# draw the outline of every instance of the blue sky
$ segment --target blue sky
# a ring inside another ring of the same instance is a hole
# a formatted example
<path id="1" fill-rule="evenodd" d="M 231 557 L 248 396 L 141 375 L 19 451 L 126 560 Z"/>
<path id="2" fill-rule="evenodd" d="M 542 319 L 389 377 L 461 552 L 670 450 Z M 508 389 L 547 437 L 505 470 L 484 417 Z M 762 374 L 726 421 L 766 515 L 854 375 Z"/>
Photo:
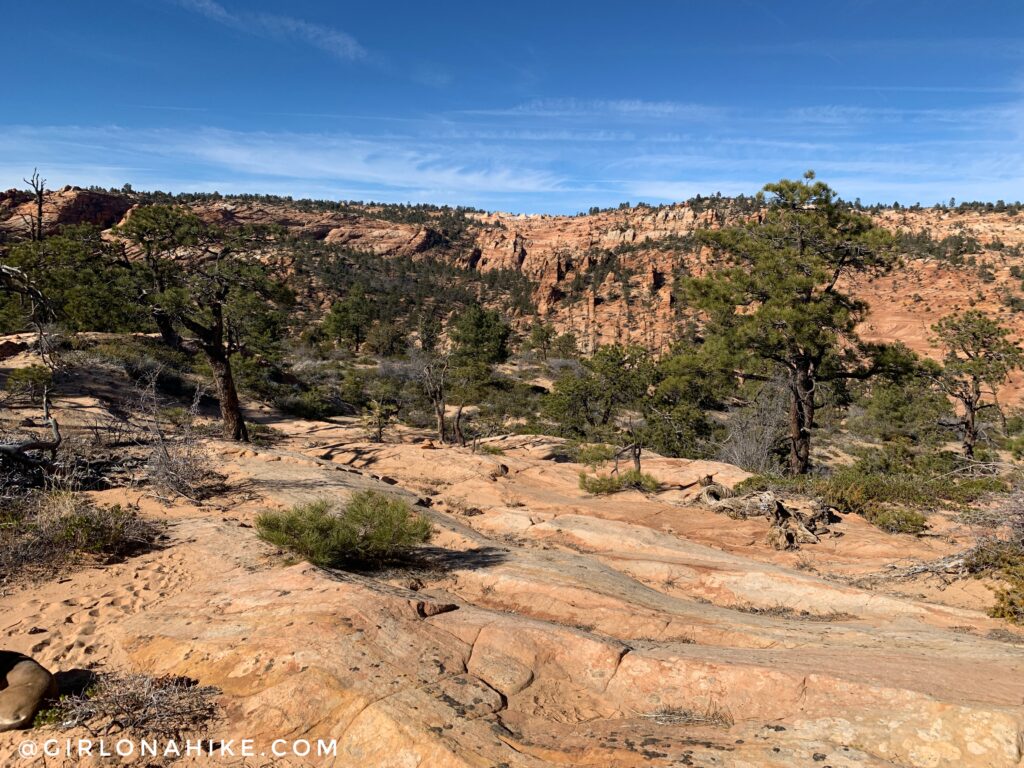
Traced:
<path id="1" fill-rule="evenodd" d="M 309 0 L 131 0 L 15 2 L 0 3 L 0 50 L 5 51 L 5 78 L 0 103 L 0 188 L 15 186 L 37 165 L 50 182 L 185 191 L 260 192 L 325 198 L 449 203 L 525 212 L 570 212 L 627 201 L 666 202 L 698 194 L 754 192 L 766 182 L 812 169 L 848 199 L 931 203 L 946 199 L 1024 200 L 1024 4 L 1018 0 L 902 0 L 675 2 L 333 2 Z"/>

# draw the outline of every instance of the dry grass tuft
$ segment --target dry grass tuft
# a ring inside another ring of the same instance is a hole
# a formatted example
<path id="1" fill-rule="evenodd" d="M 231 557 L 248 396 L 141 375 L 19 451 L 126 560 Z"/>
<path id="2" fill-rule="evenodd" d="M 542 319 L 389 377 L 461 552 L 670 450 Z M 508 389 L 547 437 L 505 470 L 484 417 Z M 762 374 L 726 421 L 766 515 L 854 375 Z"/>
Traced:
<path id="1" fill-rule="evenodd" d="M 645 713 L 639 713 L 639 717 L 651 720 L 660 725 L 702 725 L 722 727 L 731 727 L 734 723 L 734 719 L 727 709 L 722 707 L 715 702 L 709 702 L 703 709 L 696 710 L 674 707 L 664 707 Z"/>
<path id="2" fill-rule="evenodd" d="M 827 622 L 851 620 L 858 618 L 848 613 L 834 610 L 824 614 L 818 614 L 805 610 L 797 610 L 789 606 L 777 605 L 764 608 L 750 605 L 730 605 L 725 608 L 748 614 L 782 619 L 815 622 Z"/>
<path id="3" fill-rule="evenodd" d="M 35 491 L 25 496 L 0 500 L 0 583 L 12 583 L 29 579 L 50 577 L 91 559 L 116 560 L 151 548 L 163 531 L 155 524 L 139 516 L 134 508 L 117 505 L 106 507 L 97 506 L 72 490 Z"/>
<path id="4" fill-rule="evenodd" d="M 185 677 L 171 676 L 154 677 L 144 674 L 108 674 L 100 674 L 91 686 L 81 695 L 63 697 L 50 708 L 42 711 L 37 717 L 38 725 L 54 725 L 62 729 L 83 727 L 96 734 L 121 733 L 139 738 L 178 739 L 203 736 L 220 712 L 215 698 L 220 692 L 217 688 L 199 685 L 197 681 Z"/>

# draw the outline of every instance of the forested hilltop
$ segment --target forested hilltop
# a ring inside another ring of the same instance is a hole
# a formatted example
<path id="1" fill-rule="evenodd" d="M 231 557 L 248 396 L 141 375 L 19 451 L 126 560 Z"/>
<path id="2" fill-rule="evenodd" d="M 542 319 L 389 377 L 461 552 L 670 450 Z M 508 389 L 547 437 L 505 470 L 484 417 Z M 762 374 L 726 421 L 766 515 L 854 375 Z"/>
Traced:
<path id="1" fill-rule="evenodd" d="M 133 190 L 67 189 L 44 193 L 43 226 L 48 234 L 67 224 L 89 224 L 105 229 L 117 224 L 135 205 L 172 204 L 186 207 L 208 223 L 229 228 L 244 225 L 277 226 L 299 241 L 392 259 L 432 260 L 481 274 L 494 273 L 490 278 L 516 308 L 510 319 L 521 331 L 535 315 L 562 333 L 571 332 L 585 352 L 607 343 L 638 343 L 657 352 L 670 348 L 686 310 L 676 291 L 678 276 L 707 268 L 706 255 L 694 241 L 693 234 L 753 215 L 764 206 L 763 195 L 735 198 L 708 196 L 666 206 L 628 205 L 571 216 L 527 216 L 424 205 L 393 205 L 285 199 L 276 196 L 142 193 Z M 1024 332 L 1018 312 L 1024 305 L 1020 203 L 965 203 L 952 200 L 941 206 L 851 206 L 885 228 L 901 234 L 901 266 L 850 287 L 872 307 L 861 333 L 877 341 L 900 339 L 921 354 L 930 354 L 929 327 L 950 312 L 977 306 L 998 317 L 1019 336 Z M 0 236 L 9 240 L 24 236 L 37 206 L 30 190 L 0 192 Z"/>

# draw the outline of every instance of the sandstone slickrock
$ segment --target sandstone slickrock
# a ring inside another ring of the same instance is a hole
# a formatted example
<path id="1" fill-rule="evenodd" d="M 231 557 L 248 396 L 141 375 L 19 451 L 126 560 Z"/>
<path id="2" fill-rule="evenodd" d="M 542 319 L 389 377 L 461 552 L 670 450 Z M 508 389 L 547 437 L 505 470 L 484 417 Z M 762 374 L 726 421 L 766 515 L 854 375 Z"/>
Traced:
<path id="1" fill-rule="evenodd" d="M 584 497 L 575 486 L 577 467 L 537 457 L 553 453 L 534 437 L 502 440 L 507 475 L 491 479 L 495 458 L 449 447 L 425 454 L 415 442 L 387 445 L 358 442 L 358 427 L 278 421 L 276 427 L 291 436 L 278 448 L 220 449 L 217 467 L 240 492 L 214 500 L 224 515 L 182 500 L 167 510 L 139 495 L 145 513 L 169 517 L 168 546 L 101 571 L 74 573 L 69 583 L 0 598 L 0 613 L 15 620 L 3 642 L 60 669 L 94 663 L 161 674 L 186 675 L 223 690 L 224 719 L 216 738 L 337 738 L 338 755 L 294 764 L 332 766 L 709 766 L 1019 766 L 1024 728 L 1024 647 L 984 638 L 997 624 L 976 608 L 934 604 L 888 592 L 861 589 L 788 566 L 793 555 L 764 547 L 767 518 L 730 519 L 696 504 L 701 479 L 711 474 L 729 486 L 744 475 L 727 465 L 650 457 L 648 470 L 677 484 L 672 503 L 630 492 L 609 500 Z M 420 507 L 439 529 L 427 566 L 410 575 L 327 572 L 305 564 L 285 565 L 245 527 L 260 510 L 376 486 L 417 499 L 424 481 L 438 485 L 431 508 Z M 906 556 L 929 557 L 941 542 L 895 538 L 848 519 L 835 524 L 847 535 L 804 546 L 800 555 L 820 563 L 872 565 Z M 472 498 L 477 515 L 459 514 L 459 500 Z M 368 472 L 394 477 L 399 485 L 381 486 Z M 126 492 L 112 488 L 96 496 L 111 502 Z M 306 435 L 315 435 L 321 447 L 302 448 Z M 15 744 L 0 736 L 0 759 Z"/>

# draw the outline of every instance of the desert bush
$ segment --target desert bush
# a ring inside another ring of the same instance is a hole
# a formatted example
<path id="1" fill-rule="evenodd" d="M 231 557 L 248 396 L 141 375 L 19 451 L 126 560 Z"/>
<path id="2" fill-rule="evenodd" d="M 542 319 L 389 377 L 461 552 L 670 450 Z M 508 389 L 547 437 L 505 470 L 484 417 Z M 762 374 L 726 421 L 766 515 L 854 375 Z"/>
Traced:
<path id="1" fill-rule="evenodd" d="M 589 476 L 584 472 L 580 472 L 579 477 L 579 485 L 580 489 L 593 495 L 605 495 L 615 493 L 622 490 L 622 483 L 620 477 L 616 475 L 599 475 Z"/>
<path id="2" fill-rule="evenodd" d="M 284 512 L 267 512 L 256 518 L 257 531 L 264 540 L 295 553 L 317 565 L 325 567 L 343 567 L 350 564 L 375 565 L 407 558 L 417 546 L 428 543 L 433 535 L 433 527 L 428 519 L 414 513 L 408 501 L 396 496 L 369 490 L 355 493 L 340 510 L 331 500 L 323 499 L 298 505 Z"/>
<path id="3" fill-rule="evenodd" d="M 923 532 L 927 527 L 927 520 L 924 515 L 914 510 L 899 508 L 876 508 L 865 514 L 866 519 L 881 530 L 891 533 L 917 534 Z"/>
<path id="4" fill-rule="evenodd" d="M 656 492 L 660 486 L 659 482 L 651 475 L 631 469 L 621 473 L 607 476 L 599 475 L 589 476 L 582 471 L 579 476 L 579 486 L 581 490 L 594 495 L 605 495 L 628 489 L 640 490 L 649 493 Z"/>
<path id="5" fill-rule="evenodd" d="M 148 375 L 148 383 L 138 389 L 138 411 L 145 441 L 149 446 L 149 454 L 146 466 L 146 476 L 149 483 L 159 491 L 196 499 L 208 494 L 217 476 L 209 469 L 209 454 L 195 432 L 195 422 L 203 392 L 197 389 L 190 408 L 164 406 L 158 393 L 159 370 Z M 165 428 L 167 422 L 173 427 L 173 431 Z"/>
<path id="6" fill-rule="evenodd" d="M 308 390 L 281 396 L 274 403 L 286 413 L 303 419 L 318 420 L 326 420 L 332 417 L 342 415 L 349 411 L 341 400 L 326 387 L 317 386 Z"/>
<path id="7" fill-rule="evenodd" d="M 990 610 L 990 615 L 1018 624 L 1024 624 L 1024 494 L 1018 492 L 998 511 L 1003 522 L 1001 536 L 992 535 L 982 538 L 966 555 L 964 564 L 967 571 L 976 576 L 991 576 L 1000 580 L 1003 584 L 994 588 L 995 603 Z"/>
<path id="8" fill-rule="evenodd" d="M 994 588 L 995 602 L 989 613 L 996 618 L 1002 618 L 1017 624 L 1024 624 L 1024 538 L 1011 534 L 1010 539 L 1002 540 L 991 537 L 980 542 L 968 554 L 965 560 L 965 567 L 972 574 L 978 576 L 986 575 L 999 579 L 1004 584 Z"/>
<path id="9" fill-rule="evenodd" d="M 1016 624 L 1024 624 L 1024 578 L 1008 578 L 1008 586 L 995 589 L 996 602 L 989 612 L 992 617 L 1001 618 Z"/>
<path id="10" fill-rule="evenodd" d="M 919 513 L 944 506 L 961 509 L 989 495 L 1010 490 L 1014 477 L 972 474 L 976 466 L 959 455 L 948 452 L 914 453 L 905 444 L 891 443 L 882 448 L 864 451 L 855 463 L 828 474 L 783 478 L 756 474 L 735 487 L 738 492 L 775 490 L 815 496 L 841 512 L 859 514 L 889 532 L 919 532 L 924 522 Z"/>
<path id="11" fill-rule="evenodd" d="M 273 427 L 264 424 L 253 422 L 248 422 L 247 426 L 249 433 L 250 440 L 254 445 L 263 446 L 268 446 L 273 445 L 285 437 L 285 433 Z"/>
<path id="12" fill-rule="evenodd" d="M 803 476 L 784 478 L 767 475 L 755 475 L 737 484 L 734 490 L 738 493 L 762 492 L 768 490 L 812 496 L 843 513 L 859 514 L 883 530 L 892 533 L 920 533 L 926 526 L 926 517 L 914 508 L 929 508 L 936 499 L 927 496 L 925 488 L 915 478 L 862 473 L 848 468 L 829 476 Z"/>
<path id="13" fill-rule="evenodd" d="M 788 392 L 779 381 L 766 382 L 748 405 L 731 411 L 727 419 L 726 434 L 715 455 L 716 460 L 730 463 L 757 474 L 777 474 L 781 472 L 788 422 Z"/>
<path id="14" fill-rule="evenodd" d="M 640 717 L 651 720 L 660 725 L 684 726 L 688 725 L 730 727 L 734 724 L 734 719 L 727 709 L 720 707 L 717 703 L 710 701 L 701 709 L 694 709 L 675 707 L 660 707 L 652 711 L 644 713 L 638 713 Z"/>
<path id="15" fill-rule="evenodd" d="M 53 388 L 53 373 L 48 367 L 41 365 L 31 365 L 27 367 L 15 369 L 9 374 L 5 383 L 5 390 L 13 396 L 24 398 L 35 404 L 41 403 L 45 392 Z"/>
<path id="16" fill-rule="evenodd" d="M 643 473 L 635 469 L 630 469 L 620 474 L 623 489 L 624 488 L 630 488 L 650 493 L 656 492 L 660 486 L 659 482 L 650 474 Z"/>
<path id="17" fill-rule="evenodd" d="M 121 370 L 131 379 L 148 381 L 154 378 L 159 391 L 167 395 L 192 397 L 197 389 L 187 378 L 188 374 L 201 374 L 206 372 L 202 364 L 184 352 L 171 349 L 155 339 L 134 337 L 124 337 L 115 342 L 106 342 L 86 346 L 80 355 L 87 364 L 105 363 Z"/>
<path id="18" fill-rule="evenodd" d="M 140 517 L 135 509 L 118 505 L 104 507 L 95 505 L 72 491 L 39 491 L 14 499 L 5 499 L 0 507 L 0 582 L 12 582 L 27 578 L 49 577 L 67 569 L 90 557 L 118 559 L 151 547 L 162 531 L 157 525 Z"/>
<path id="19" fill-rule="evenodd" d="M 916 507 L 928 506 L 932 501 L 922 484 L 912 476 L 862 472 L 855 468 L 840 471 L 831 476 L 819 479 L 812 485 L 826 503 L 845 511 L 863 515 L 869 519 L 883 509 L 884 505 L 908 505 Z"/>
<path id="20" fill-rule="evenodd" d="M 575 458 L 578 463 L 584 464 L 594 469 L 601 463 L 614 459 L 616 452 L 613 446 L 605 444 L 580 444 L 576 449 L 575 454 Z"/>
<path id="21" fill-rule="evenodd" d="M 83 727 L 94 733 L 119 733 L 139 739 L 178 739 L 203 737 L 220 714 L 216 698 L 220 691 L 213 686 L 202 686 L 190 678 L 174 676 L 155 677 L 144 674 L 106 674 L 99 674 L 82 694 L 63 697 L 36 716 L 36 726 L 52 725 L 64 729 Z"/>
<path id="22" fill-rule="evenodd" d="M 151 450 L 146 467 L 148 480 L 158 490 L 175 494 L 195 500 L 205 495 L 205 488 L 214 477 L 209 468 L 209 454 L 203 445 L 191 438 L 166 440 L 158 440 Z"/>

